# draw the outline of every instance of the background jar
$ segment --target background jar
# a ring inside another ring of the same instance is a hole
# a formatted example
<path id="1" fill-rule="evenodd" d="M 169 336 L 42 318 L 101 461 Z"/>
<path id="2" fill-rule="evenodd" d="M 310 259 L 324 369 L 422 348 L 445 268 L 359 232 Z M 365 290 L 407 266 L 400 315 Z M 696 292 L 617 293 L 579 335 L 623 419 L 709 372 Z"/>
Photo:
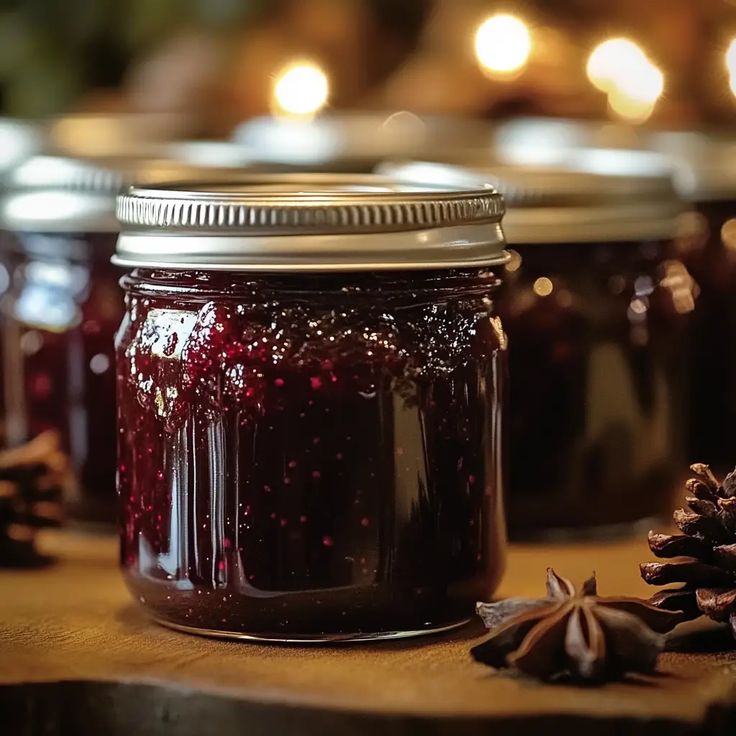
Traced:
<path id="1" fill-rule="evenodd" d="M 501 426 L 505 339 L 491 300 L 499 279 L 494 271 L 506 260 L 499 223 L 503 205 L 494 191 L 399 185 L 377 177 L 287 175 L 246 179 L 227 186 L 133 189 L 120 200 L 121 234 L 116 261 L 134 269 L 125 280 L 128 310 L 117 338 L 122 565 L 130 590 L 162 623 L 197 633 L 282 640 L 326 640 L 417 635 L 457 625 L 473 615 L 475 600 L 489 596 L 500 577 L 503 557 Z"/>
<path id="2" fill-rule="evenodd" d="M 687 367 L 692 312 L 695 305 L 694 282 L 672 247 L 681 207 L 667 174 L 646 176 L 600 175 L 571 171 L 498 170 L 494 173 L 516 208 L 508 223 L 509 239 L 518 255 L 507 267 L 508 288 L 501 295 L 499 309 L 506 322 L 511 344 L 510 463 L 509 523 L 513 534 L 523 537 L 562 532 L 572 535 L 604 532 L 667 514 L 686 462 L 684 439 L 688 408 Z"/>
<path id="3" fill-rule="evenodd" d="M 732 471 L 736 462 L 736 293 L 733 286 L 736 279 L 736 140 L 724 136 L 690 132 L 669 132 L 652 136 L 651 144 L 671 157 L 676 167 L 676 184 L 681 195 L 692 207 L 678 235 L 679 256 L 690 270 L 698 285 L 698 306 L 694 316 L 693 347 L 690 354 L 692 410 L 689 425 L 688 447 L 690 460 L 708 463 L 720 474 Z"/>
<path id="4" fill-rule="evenodd" d="M 571 536 L 599 533 L 665 514 L 671 508 L 677 480 L 685 467 L 684 442 L 687 411 L 687 365 L 690 319 L 694 304 L 694 283 L 684 265 L 675 257 L 673 238 L 682 206 L 675 194 L 669 171 L 653 168 L 648 175 L 605 175 L 568 169 L 491 165 L 477 171 L 504 193 L 509 209 L 503 224 L 513 256 L 507 267 L 497 306 L 509 336 L 510 394 L 508 414 L 510 477 L 507 507 L 511 535 L 521 538 L 562 533 Z M 627 156 L 633 165 L 640 160 L 633 152 L 598 152 L 580 160 L 621 171 Z M 401 176 L 435 180 L 436 165 L 418 163 L 400 167 Z"/>
<path id="5" fill-rule="evenodd" d="M 128 157 L 90 159 L 42 155 L 30 158 L 10 172 L 0 206 L 4 236 L 14 259 L 11 288 L 3 301 L 4 396 L 6 401 L 7 441 L 11 446 L 26 442 L 47 429 L 58 432 L 75 474 L 72 496 L 66 500 L 71 517 L 81 521 L 113 525 L 116 515 L 115 473 L 116 469 L 114 335 L 123 314 L 123 299 L 118 283 L 123 271 L 111 264 L 118 232 L 114 200 L 122 187 L 138 179 L 185 175 L 199 169 L 162 160 Z"/>
<path id="6" fill-rule="evenodd" d="M 21 162 L 37 152 L 41 144 L 41 130 L 31 122 L 0 118 L 0 197 L 5 186 L 9 172 Z M 0 299 L 6 293 L 10 286 L 16 250 L 12 246 L 12 239 L 7 232 L 0 229 Z M 5 399 L 4 392 L 0 390 L 0 445 L 5 445 Z M 2 344 L 0 340 L 0 386 L 3 382 L 4 362 L 2 354 Z M 2 331 L 2 312 L 0 312 L 0 335 Z"/>

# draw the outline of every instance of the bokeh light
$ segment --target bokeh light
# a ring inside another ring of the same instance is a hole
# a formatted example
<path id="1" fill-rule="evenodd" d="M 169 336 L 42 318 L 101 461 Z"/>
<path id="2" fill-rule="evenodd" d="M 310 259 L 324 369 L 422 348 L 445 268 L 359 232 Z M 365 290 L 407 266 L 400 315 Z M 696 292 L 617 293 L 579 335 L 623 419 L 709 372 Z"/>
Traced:
<path id="1" fill-rule="evenodd" d="M 532 48 L 532 40 L 530 31 L 526 23 L 518 17 L 508 14 L 497 14 L 486 19 L 478 28 L 475 35 L 474 45 L 476 58 L 482 70 L 492 76 L 507 76 L 512 75 L 521 70 L 528 62 Z"/>
<path id="2" fill-rule="evenodd" d="M 325 106 L 329 97 L 329 81 L 325 72 L 317 65 L 311 62 L 294 62 L 279 71 L 274 80 L 272 106 L 274 113 L 287 115 L 308 117 L 314 115 Z"/>
<path id="3" fill-rule="evenodd" d="M 643 122 L 650 117 L 664 89 L 664 77 L 661 71 L 647 56 L 643 49 L 630 39 L 622 38 L 612 38 L 601 43 L 592 52 L 587 62 L 586 71 L 589 79 L 594 86 L 607 94 L 610 109 L 618 116 L 632 122 Z"/>
<path id="4" fill-rule="evenodd" d="M 553 293 L 554 287 L 553 282 L 547 277 L 538 277 L 533 284 L 533 290 L 536 295 L 542 297 L 546 297 Z"/>
<path id="5" fill-rule="evenodd" d="M 586 70 L 589 80 L 600 90 L 609 93 L 617 86 L 617 80 L 622 73 L 628 75 L 630 71 L 635 71 L 643 66 L 647 61 L 646 56 L 640 47 L 630 39 L 622 38 L 613 38 L 600 43 L 591 53 L 587 63 Z"/>
<path id="6" fill-rule="evenodd" d="M 732 94 L 736 95 L 736 38 L 732 39 L 726 52 L 725 59 L 726 66 L 729 76 L 729 86 Z"/>

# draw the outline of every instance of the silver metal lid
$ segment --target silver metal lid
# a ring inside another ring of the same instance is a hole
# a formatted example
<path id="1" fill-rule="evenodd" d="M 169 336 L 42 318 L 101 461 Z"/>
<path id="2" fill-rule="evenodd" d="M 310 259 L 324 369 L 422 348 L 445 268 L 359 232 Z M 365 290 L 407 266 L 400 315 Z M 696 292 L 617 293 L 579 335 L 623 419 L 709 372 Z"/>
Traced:
<path id="1" fill-rule="evenodd" d="M 251 150 L 252 160 L 298 168 L 319 169 L 333 171 L 370 171 L 385 158 L 426 158 L 430 151 L 443 151 L 448 155 L 463 150 L 488 146 L 491 141 L 491 129 L 487 121 L 471 118 L 437 115 L 420 115 L 407 111 L 356 111 L 339 113 L 328 113 L 307 120 L 273 117 L 255 118 L 239 126 L 233 134 L 233 140 Z"/>
<path id="2" fill-rule="evenodd" d="M 0 201 L 0 226 L 12 230 L 47 232 L 117 232 L 119 226 L 115 214 L 116 195 L 133 183 L 177 179 L 187 179 L 201 175 L 223 178 L 232 174 L 231 170 L 203 167 L 165 159 L 126 157 L 114 157 L 95 159 L 84 159 L 60 156 L 40 155 L 24 161 L 8 174 Z"/>
<path id="3" fill-rule="evenodd" d="M 166 158 L 194 165 L 227 168 L 238 168 L 247 167 L 251 170 L 254 159 L 254 153 L 247 147 L 234 141 L 201 139 L 203 140 L 179 140 L 168 143 L 162 147 L 162 151 Z"/>
<path id="4" fill-rule="evenodd" d="M 490 186 L 469 175 L 462 183 L 438 184 L 402 181 L 370 175 L 309 174 L 255 175 L 232 177 L 231 182 L 194 182 L 132 187 L 118 199 L 117 215 L 122 225 L 115 260 L 119 265 L 187 269 L 286 271 L 345 271 L 475 267 L 505 263 L 504 238 L 500 223 L 504 211 L 503 198 Z"/>
<path id="5" fill-rule="evenodd" d="M 674 175 L 675 188 L 683 198 L 693 202 L 736 198 L 736 137 L 729 130 L 704 132 L 688 131 L 653 131 L 620 123 L 563 119 L 521 118 L 499 125 L 494 131 L 494 149 L 502 153 L 505 161 L 521 164 L 568 165 L 569 159 L 587 155 L 598 149 L 606 151 L 627 149 L 625 156 L 651 157 L 658 155 L 669 163 Z"/>
<path id="6" fill-rule="evenodd" d="M 682 196 L 691 201 L 729 200 L 736 199 L 736 139 L 731 135 L 715 133 L 707 134 L 690 131 L 669 131 L 652 134 L 649 141 L 653 148 L 669 156 L 674 164 L 676 173 L 675 182 Z"/>
<path id="7" fill-rule="evenodd" d="M 520 117 L 497 124 L 493 130 L 493 147 L 508 163 L 542 166 L 563 164 L 570 153 L 594 149 L 610 150 L 614 149 L 639 150 L 647 147 L 640 127 L 606 120 L 589 120 L 541 117 Z"/>
<path id="8" fill-rule="evenodd" d="M 509 210 L 504 219 L 504 229 L 509 244 L 626 241 L 670 238 L 675 234 L 678 216 L 683 212 L 683 206 L 676 194 L 668 170 L 656 170 L 650 175 L 603 174 L 569 168 L 516 166 L 484 164 L 472 167 L 472 173 L 493 185 L 505 198 Z M 420 162 L 402 164 L 386 164 L 379 169 L 389 176 L 417 181 L 434 181 L 468 177 L 467 168 Z M 620 158 L 617 167 L 625 170 Z"/>

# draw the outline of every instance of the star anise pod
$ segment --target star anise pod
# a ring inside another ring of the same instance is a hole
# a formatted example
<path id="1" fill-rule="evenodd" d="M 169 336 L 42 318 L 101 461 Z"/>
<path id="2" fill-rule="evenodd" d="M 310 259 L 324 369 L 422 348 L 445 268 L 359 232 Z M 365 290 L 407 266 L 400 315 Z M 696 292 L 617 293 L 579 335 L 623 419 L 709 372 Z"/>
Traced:
<path id="1" fill-rule="evenodd" d="M 36 533 L 40 528 L 56 526 L 60 523 L 63 492 L 69 484 L 70 474 L 68 457 L 60 448 L 60 442 L 57 432 L 48 431 L 43 433 L 31 441 L 19 447 L 0 451 L 0 567 L 18 567 L 37 566 L 49 562 L 48 558 L 38 553 L 35 546 Z"/>
<path id="2" fill-rule="evenodd" d="M 490 637 L 471 651 L 475 659 L 496 668 L 513 667 L 528 675 L 546 680 L 567 677 L 575 680 L 600 681 L 619 678 L 630 672 L 648 673 L 655 669 L 658 655 L 664 644 L 664 634 L 680 621 L 678 615 L 657 608 L 637 598 L 598 596 L 595 574 L 586 580 L 577 593 L 572 583 L 547 568 L 547 597 L 540 599 L 511 598 L 492 603 L 479 603 L 476 610 L 490 631 Z"/>
<path id="3" fill-rule="evenodd" d="M 681 558 L 671 562 L 650 562 L 641 564 L 641 574 L 645 581 L 653 585 L 684 583 L 681 587 L 661 591 L 651 598 L 650 602 L 661 609 L 681 611 L 684 619 L 691 619 L 703 615 L 720 622 L 729 622 L 732 632 L 736 637 L 736 469 L 719 482 L 706 464 L 695 464 L 690 467 L 695 475 L 686 482 L 686 489 L 690 495 L 686 497 L 687 509 L 677 509 L 673 515 L 674 523 L 682 533 L 673 535 L 650 532 L 648 541 L 652 552 L 659 558 Z"/>

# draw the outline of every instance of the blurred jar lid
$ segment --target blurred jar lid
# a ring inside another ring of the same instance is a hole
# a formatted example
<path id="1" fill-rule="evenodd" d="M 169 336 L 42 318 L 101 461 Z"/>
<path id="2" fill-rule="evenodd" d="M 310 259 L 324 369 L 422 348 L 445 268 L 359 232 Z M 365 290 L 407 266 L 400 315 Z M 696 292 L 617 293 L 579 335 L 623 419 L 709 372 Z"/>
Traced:
<path id="1" fill-rule="evenodd" d="M 211 166 L 227 168 L 240 168 L 246 166 L 250 167 L 254 162 L 254 155 L 251 149 L 236 141 L 208 140 L 178 140 L 166 144 L 160 149 L 164 156 L 171 159 L 198 166 Z"/>
<path id="2" fill-rule="evenodd" d="M 132 187 L 117 200 L 121 230 L 115 263 L 129 267 L 222 270 L 329 272 L 342 271 L 476 268 L 506 262 L 505 242 L 500 224 L 504 211 L 503 198 L 489 185 L 470 175 L 461 181 L 436 183 L 401 181 L 369 174 L 291 173 L 233 176 L 228 180 Z"/>
<path id="3" fill-rule="evenodd" d="M 251 150 L 256 160 L 304 168 L 338 171 L 369 171 L 386 158 L 426 158 L 428 150 L 445 151 L 447 155 L 470 148 L 482 148 L 489 145 L 491 140 L 491 129 L 488 123 L 477 119 L 446 116 L 420 116 L 407 111 L 390 112 L 360 112 L 356 111 L 321 115 L 312 119 L 261 117 L 244 123 L 234 131 L 233 138 Z"/>
<path id="4" fill-rule="evenodd" d="M 45 124 L 45 152 L 80 157 L 104 157 L 158 155 L 161 144 L 193 134 L 194 120 L 189 116 L 178 113 L 131 113 L 79 113 L 66 115 L 47 120 Z"/>
<path id="5" fill-rule="evenodd" d="M 676 169 L 676 184 L 683 197 L 694 202 L 700 201 L 736 199 L 736 138 L 723 133 L 703 133 L 691 131 L 665 131 L 651 134 L 649 141 L 652 148 L 670 157 Z"/>
<path id="6" fill-rule="evenodd" d="M 494 132 L 494 149 L 503 161 L 520 164 L 567 165 L 571 158 L 583 156 L 591 149 L 636 151 L 642 157 L 647 152 L 666 157 L 673 168 L 675 185 L 681 196 L 689 201 L 736 199 L 736 137 L 726 131 L 699 132 L 693 131 L 655 131 L 614 122 L 535 118 L 520 118 L 498 125 Z"/>
<path id="7" fill-rule="evenodd" d="M 0 176 L 23 160 L 39 151 L 43 142 L 42 131 L 38 125 L 29 121 L 7 118 L 0 118 Z"/>
<path id="8" fill-rule="evenodd" d="M 646 147 L 640 128 L 622 123 L 600 120 L 583 120 L 552 118 L 521 117 L 500 123 L 493 130 L 493 150 L 510 163 L 537 165 L 561 165 L 571 152 L 587 149 L 620 149 L 637 150 Z"/>
<path id="9" fill-rule="evenodd" d="M 0 197 L 0 224 L 4 229 L 40 232 L 116 232 L 118 228 L 115 212 L 116 197 L 122 190 L 135 183 L 193 179 L 203 176 L 213 179 L 225 178 L 232 175 L 232 169 L 205 167 L 174 160 L 142 157 L 113 157 L 89 159 L 55 155 L 37 155 L 25 161 L 10 171 L 6 179 L 5 190 Z"/>
<path id="10" fill-rule="evenodd" d="M 624 242 L 670 238 L 674 236 L 683 206 L 675 191 L 669 168 L 648 169 L 646 174 L 640 172 L 645 162 L 612 152 L 606 155 L 599 151 L 596 160 L 589 162 L 586 170 L 583 160 L 574 167 L 537 167 L 491 163 L 449 167 L 425 162 L 414 162 L 382 165 L 379 169 L 384 174 L 402 179 L 435 182 L 466 178 L 468 171 L 494 186 L 505 198 L 507 210 L 503 225 L 509 244 Z"/>

